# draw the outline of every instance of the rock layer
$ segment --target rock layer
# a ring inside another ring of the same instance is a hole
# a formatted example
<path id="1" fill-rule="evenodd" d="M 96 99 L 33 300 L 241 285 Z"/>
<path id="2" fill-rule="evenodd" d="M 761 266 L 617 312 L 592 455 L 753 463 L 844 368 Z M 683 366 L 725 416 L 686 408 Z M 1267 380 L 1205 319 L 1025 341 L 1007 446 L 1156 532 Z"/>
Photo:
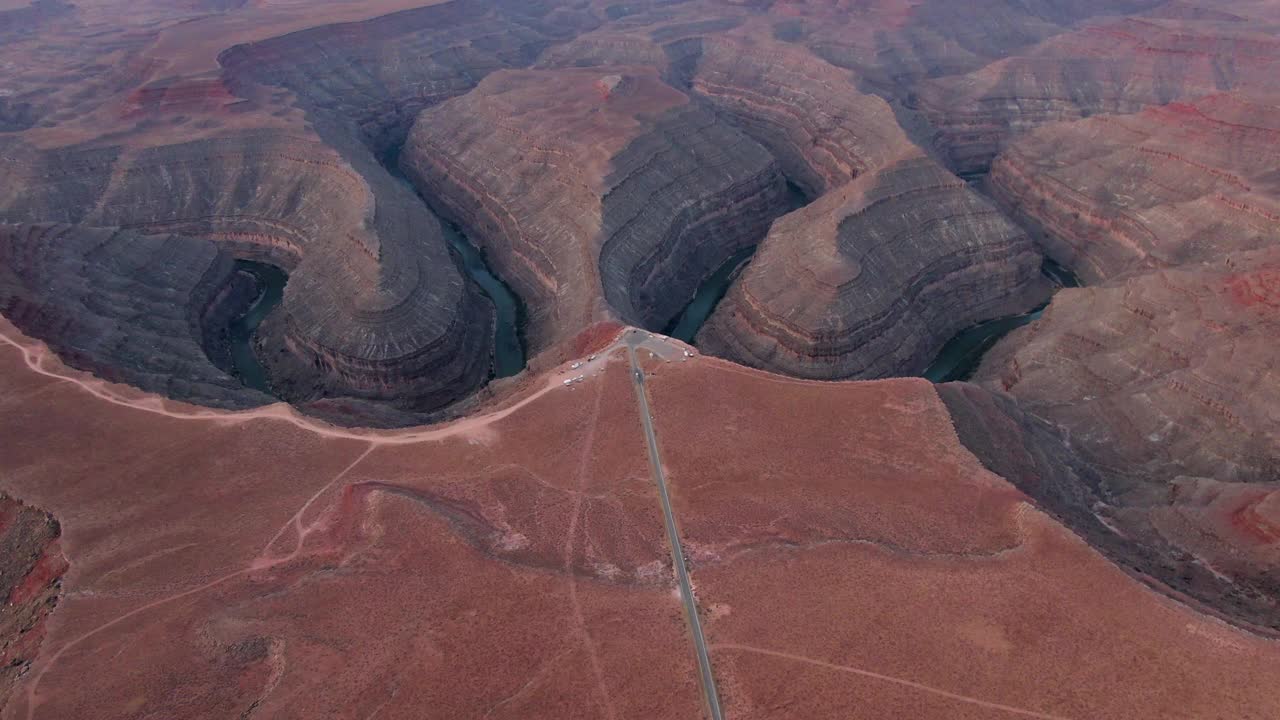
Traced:
<path id="1" fill-rule="evenodd" d="M 270 398 L 249 389 L 210 362 L 202 342 L 206 322 L 216 322 L 223 291 L 232 281 L 233 258 L 209 241 L 175 235 L 149 235 L 65 225 L 0 225 L 0 312 L 24 332 L 43 338 L 67 363 L 112 381 L 127 383 L 157 393 L 220 407 L 241 408 L 268 402 Z"/>
<path id="2" fill-rule="evenodd" d="M 264 327 L 273 384 L 288 400 L 305 401 L 331 395 L 393 400 L 404 409 L 433 410 L 477 389 L 488 373 L 492 340 L 492 307 L 479 291 L 465 282 L 449 257 L 438 222 L 408 189 L 368 166 L 362 174 L 327 147 L 280 133 L 253 133 L 135 151 L 126 147 L 78 148 L 40 152 L 16 146 L 9 160 L 20 181 L 0 190 L 0 217 L 19 221 L 52 220 L 91 226 L 120 227 L 148 233 L 175 232 L 217 240 L 235 254 L 278 264 L 291 272 L 282 307 Z"/>
<path id="3" fill-rule="evenodd" d="M 810 197 L 816 197 L 873 168 L 881 167 L 911 146 L 887 104 L 880 98 L 855 91 L 850 73 L 835 67 L 804 50 L 784 44 L 715 37 L 677 44 L 671 51 L 689 66 L 686 79 L 692 91 L 709 100 L 721 112 L 728 115 L 775 156 L 788 178 Z"/>
<path id="4" fill-rule="evenodd" d="M 1012 397 L 967 383 L 948 383 L 937 388 L 951 415 L 961 442 L 992 471 L 1007 479 L 1105 555 L 1144 581 L 1152 582 L 1202 610 L 1269 636 L 1279 632 L 1280 560 L 1275 549 L 1280 527 L 1280 488 L 1274 483 L 1240 483 L 1185 476 L 1127 484 L 1109 468 L 1077 449 L 1079 428 L 1062 428 L 1022 408 Z"/>
<path id="5" fill-rule="evenodd" d="M 528 337 L 536 351 L 612 312 L 631 324 L 662 328 L 693 294 L 698 283 L 736 250 L 759 241 L 773 217 L 785 210 L 784 181 L 766 150 L 659 78 L 652 68 L 621 68 L 503 71 L 489 76 L 472 92 L 421 113 L 401 157 L 401 166 L 425 196 L 461 225 L 530 306 Z"/>
<path id="6" fill-rule="evenodd" d="M 920 84 L 913 102 L 936 129 L 934 141 L 952 169 L 962 173 L 985 171 L 992 159 L 1012 137 L 1046 123 L 1077 119 L 1101 113 L 1133 113 L 1150 104 L 1162 104 L 1227 90 L 1265 97 L 1280 94 L 1280 43 L 1273 29 L 1240 19 L 1186 19 L 1176 18 L 1128 18 L 1090 25 L 1071 33 L 1055 36 L 1021 54 L 994 62 L 966 76 L 941 78 Z"/>
<path id="7" fill-rule="evenodd" d="M 1212 477 L 1224 482 L 1276 482 L 1280 468 L 1280 387 L 1271 375 L 1280 355 L 1274 340 L 1280 330 L 1280 251 L 1274 249 L 1234 254 L 1212 265 L 1185 265 L 1088 288 L 1062 291 L 1041 320 L 1016 332 L 987 356 L 975 379 L 1016 396 L 1023 406 L 1071 430 L 1075 445 L 1113 473 L 1112 490 L 1120 495 L 1126 490 L 1121 476 L 1139 482 L 1168 480 L 1181 476 Z"/>
<path id="8" fill-rule="evenodd" d="M 703 350 L 757 367 L 814 379 L 869 378 L 919 373 L 954 333 L 978 321 L 1023 310 L 1047 291 L 1039 273 L 1040 257 L 1025 234 L 964 183 L 927 158 L 917 154 L 865 175 L 776 222 L 754 259 L 698 335 L 698 344 Z"/>
<path id="9" fill-rule="evenodd" d="M 1280 215 L 1280 123 L 1277 106 L 1230 94 L 1222 94 L 1118 117 L 1109 116 L 1047 126 L 1017 141 L 994 162 L 989 184 L 994 196 L 1027 224 L 1041 229 L 1041 242 L 1052 258 L 1071 268 L 1087 282 L 1096 282 L 1130 272 L 1212 260 L 1224 253 L 1275 244 Z"/>

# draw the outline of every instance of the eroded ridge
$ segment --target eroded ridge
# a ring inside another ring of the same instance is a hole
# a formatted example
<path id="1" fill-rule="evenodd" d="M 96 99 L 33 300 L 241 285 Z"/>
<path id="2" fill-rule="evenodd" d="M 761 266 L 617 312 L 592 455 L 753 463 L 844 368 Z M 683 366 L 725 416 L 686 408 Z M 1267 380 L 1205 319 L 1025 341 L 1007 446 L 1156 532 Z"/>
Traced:
<path id="1" fill-rule="evenodd" d="M 1149 16 L 1093 21 L 988 65 L 963 78 L 934 79 L 921 84 L 913 100 L 936 128 L 934 142 L 952 168 L 962 173 L 984 173 L 995 156 L 1013 137 L 1047 123 L 1084 118 L 1104 113 L 1134 113 L 1149 105 L 1191 100 L 1228 89 L 1264 97 L 1280 92 L 1280 42 L 1273 31 L 1275 18 L 1254 20 L 1230 13 L 1230 8 L 1180 8 L 1174 6 L 1152 12 Z"/>
<path id="2" fill-rule="evenodd" d="M 439 203 L 480 244 L 530 306 L 529 337 L 537 351 L 602 317 L 612 315 L 641 326 L 664 327 L 694 293 L 697 284 L 737 250 L 759 241 L 773 218 L 785 210 L 783 178 L 764 149 L 680 91 L 664 83 L 653 68 L 623 66 L 585 69 L 546 69 L 494 72 L 470 93 L 427 110 L 419 116 L 400 161 L 425 197 Z"/>
<path id="3" fill-rule="evenodd" d="M 449 255 L 437 219 L 406 189 L 385 180 L 376 194 L 369 180 L 332 150 L 315 141 L 277 132 L 260 132 L 136 150 L 125 146 L 47 150 L 20 148 L 13 165 L 20 181 L 6 187 L 0 199 L 0 217 L 19 221 L 52 220 L 79 225 L 129 229 L 134 235 L 182 233 L 193 240 L 169 239 L 173 264 L 200 266 L 194 251 L 261 260 L 291 271 L 280 313 L 273 313 L 261 330 L 262 359 L 270 371 L 273 389 L 283 398 L 302 404 L 332 395 L 392 401 L 406 411 L 434 410 L 476 390 L 489 374 L 493 308 L 476 287 L 464 281 Z M 148 277 L 145 266 L 129 256 L 143 251 L 120 242 L 93 249 L 99 261 L 130 269 L 133 290 L 144 293 L 149 282 L 165 286 L 167 267 Z M 176 398 L 204 402 L 210 394 L 184 390 L 184 385 L 200 385 L 215 370 L 194 365 L 175 371 L 171 388 Z M 180 311 L 196 317 L 206 312 L 207 299 L 194 297 Z M 116 358 L 121 379 L 139 373 L 122 358 Z M 201 293 L 232 292 L 208 277 Z M 57 343 L 57 328 L 47 326 L 30 330 Z M 86 291 L 108 295 L 122 290 L 89 283 Z M 83 260 L 66 260 L 60 271 L 71 271 Z M 75 254 L 73 246 L 57 252 Z"/>
<path id="4" fill-rule="evenodd" d="M 1062 292 L 1042 321 L 1019 331 L 992 351 L 973 380 L 989 389 L 1010 394 L 1028 416 L 1042 418 L 1063 430 L 1074 453 L 1090 465 L 1075 476 L 1041 467 L 1046 483 L 1035 493 L 1085 535 L 1122 561 L 1239 621 L 1278 630 L 1275 544 L 1278 538 L 1276 471 L 1280 464 L 1280 430 L 1273 412 L 1280 399 L 1274 379 L 1277 292 L 1280 288 L 1280 257 L 1272 250 L 1230 254 L 1225 261 L 1153 272 L 1095 287 Z M 1001 426 L 1000 419 L 974 418 L 969 432 L 980 435 L 979 425 Z"/>
<path id="5" fill-rule="evenodd" d="M 1255 99 L 1244 94 L 1213 94 L 1188 103 L 1176 103 L 1125 116 L 1106 116 L 1047 126 L 1016 141 L 994 163 L 989 183 L 994 196 L 1015 215 L 1039 230 L 1042 244 L 1054 258 L 1072 268 L 1089 283 L 1146 270 L 1213 261 L 1230 252 L 1273 246 L 1280 217 L 1280 186 L 1274 174 L 1280 159 L 1280 124 L 1276 102 Z"/>
<path id="6" fill-rule="evenodd" d="M 700 332 L 697 343 L 709 352 L 750 365 L 813 379 L 870 378 L 920 373 L 950 336 L 976 321 L 1016 313 L 1047 293 L 1039 272 L 1040 257 L 1025 233 L 1008 221 L 995 207 L 929 159 L 917 154 L 863 175 L 774 224 L 755 259 Z"/>

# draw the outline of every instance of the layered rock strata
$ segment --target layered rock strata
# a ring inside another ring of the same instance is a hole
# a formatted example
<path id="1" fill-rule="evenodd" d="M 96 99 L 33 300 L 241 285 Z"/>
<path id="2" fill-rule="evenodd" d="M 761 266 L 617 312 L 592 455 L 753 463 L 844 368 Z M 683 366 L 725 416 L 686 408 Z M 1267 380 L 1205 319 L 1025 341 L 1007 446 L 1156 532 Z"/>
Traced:
<path id="1" fill-rule="evenodd" d="M 743 130 L 770 150 L 789 179 L 809 197 L 816 197 L 900 156 L 911 146 L 886 102 L 877 97 L 860 93 L 852 87 L 850 74 L 821 60 L 804 49 L 780 43 L 715 37 L 675 44 L 670 48 L 692 91 L 709 100 L 717 110 L 733 118 Z"/>
<path id="2" fill-rule="evenodd" d="M 1048 292 L 1039 273 L 1040 257 L 1025 234 L 964 183 L 927 158 L 915 154 L 863 176 L 776 222 L 753 260 L 696 338 L 703 350 L 756 367 L 814 379 L 869 378 L 919 373 L 954 333 L 981 320 L 1022 311 Z"/>
<path id="3" fill-rule="evenodd" d="M 600 22 L 595 15 L 578 6 L 549 3 L 531 3 L 515 0 L 453 0 L 353 23 L 326 25 L 228 49 L 218 58 L 233 89 L 252 83 L 288 89 L 315 122 L 340 124 L 339 135 L 354 131 L 380 154 L 399 145 L 418 111 L 467 91 L 488 74 L 498 69 L 530 66 L 544 49 Z"/>
<path id="4" fill-rule="evenodd" d="M 1094 287 L 1062 291 L 1041 320 L 1017 331 L 987 355 L 974 381 L 1013 394 L 1025 408 L 1071 430 L 1074 445 L 1112 472 L 1112 491 L 1120 495 L 1133 483 L 1170 480 L 1182 476 L 1212 477 L 1222 482 L 1275 482 L 1280 479 L 1280 386 L 1272 375 L 1280 354 L 1275 339 L 1280 331 L 1280 250 L 1275 249 L 1233 254 L 1218 263 L 1161 270 Z"/>
<path id="5" fill-rule="evenodd" d="M 1225 20 L 1212 16 L 1208 19 L 1154 18 L 1128 18 L 1087 26 L 1074 32 L 1053 37 L 1019 55 L 996 61 L 966 76 L 940 78 L 920 84 L 913 102 L 936 129 L 935 143 L 953 169 L 960 173 L 983 172 L 994 157 L 1013 136 L 1046 123 L 1077 119 L 1103 113 L 1133 113 L 1150 104 L 1162 104 L 1227 90 L 1265 97 L 1280 94 L 1280 43 L 1273 29 L 1239 18 Z"/>
<path id="6" fill-rule="evenodd" d="M 1207 613 L 1266 635 L 1280 634 L 1280 557 L 1276 551 L 1280 532 L 1280 488 L 1274 483 L 1223 482 L 1209 478 L 1184 476 L 1144 485 L 1117 483 L 1113 468 L 1101 465 L 1076 448 L 1077 435 L 1024 409 L 1012 397 L 967 383 L 937 385 L 962 443 L 988 468 L 1030 495 L 1038 504 L 1127 571 Z"/>
<path id="7" fill-rule="evenodd" d="M 127 383 L 157 393 L 219 407 L 243 408 L 271 401 L 267 396 L 249 389 L 209 361 L 202 342 L 206 321 L 212 321 L 234 272 L 232 257 L 209 241 L 176 235 L 150 235 L 66 225 L 0 225 L 0 312 L 25 333 L 44 339 L 65 362 L 111 381 Z"/>
<path id="8" fill-rule="evenodd" d="M 947 0 L 854 0 L 782 0 L 766 4 L 773 21 L 771 31 L 777 39 L 803 45 L 835 65 L 855 70 L 863 81 L 883 92 L 898 93 L 925 79 L 968 72 L 1060 33 L 1093 16 L 1138 12 L 1158 5 L 1160 0 L 1033 0 L 984 0 L 974 3 L 958 3 Z"/>
<path id="9" fill-rule="evenodd" d="M 178 233 L 216 240 L 235 254 L 276 264 L 291 272 L 283 303 L 262 328 L 273 385 L 287 400 L 304 401 L 332 395 L 392 400 L 405 409 L 433 410 L 474 391 L 485 379 L 490 368 L 493 308 L 479 290 L 465 281 L 449 255 L 438 221 L 403 184 L 394 182 L 371 161 L 359 171 L 323 144 L 277 133 L 247 133 L 220 139 L 134 150 L 125 147 L 77 148 L 40 152 L 12 145 L 8 161 L 20 180 L 0 190 L 0 218 L 21 221 L 51 220 L 90 226 L 119 227 L 147 233 Z M 56 343 L 56 337 L 37 331 L 36 335 Z"/>
<path id="10" fill-rule="evenodd" d="M 653 69 L 624 67 L 497 72 L 486 78 L 474 91 L 421 113 L 401 157 L 401 166 L 423 195 L 463 227 L 530 307 L 528 335 L 534 352 L 604 316 L 613 315 L 638 326 L 663 327 L 693 295 L 697 285 L 733 252 L 760 240 L 772 219 L 786 209 L 784 180 L 766 150 L 681 92 L 661 81 Z"/>
<path id="11" fill-rule="evenodd" d="M 1273 245 L 1280 236 L 1280 116 L 1275 105 L 1249 100 L 1237 94 L 1218 94 L 1189 103 L 1176 103 L 1128 116 L 1095 118 L 1045 127 L 1015 142 L 993 165 L 988 185 L 996 198 L 1029 225 L 1040 228 L 1042 244 L 1051 256 L 1091 283 L 1129 272 L 1213 260 L 1223 253 Z"/>

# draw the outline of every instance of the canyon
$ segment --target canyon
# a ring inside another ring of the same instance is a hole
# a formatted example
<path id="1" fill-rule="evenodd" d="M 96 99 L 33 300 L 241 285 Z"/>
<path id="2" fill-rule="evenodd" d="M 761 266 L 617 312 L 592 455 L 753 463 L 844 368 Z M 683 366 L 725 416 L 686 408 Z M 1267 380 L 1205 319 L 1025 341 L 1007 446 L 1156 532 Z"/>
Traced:
<path id="1" fill-rule="evenodd" d="M 1263 718 L 1280 714 L 1280 345 L 1280 11 L 1264 0 L 391 0 L 119 1 L 0 0 L 0 586 L 0 719 L 101 717 L 470 717 Z"/>

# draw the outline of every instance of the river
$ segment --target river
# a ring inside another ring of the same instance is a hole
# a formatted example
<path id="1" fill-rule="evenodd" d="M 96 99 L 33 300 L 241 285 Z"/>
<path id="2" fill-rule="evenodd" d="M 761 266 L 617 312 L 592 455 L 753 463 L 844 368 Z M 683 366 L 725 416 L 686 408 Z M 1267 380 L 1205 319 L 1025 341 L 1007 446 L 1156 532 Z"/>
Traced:
<path id="1" fill-rule="evenodd" d="M 968 380 L 977 369 L 985 353 L 1006 334 L 1039 318 L 1050 302 L 1046 302 L 1027 313 L 982 322 L 963 330 L 946 343 L 934 361 L 921 376 L 936 383 Z M 1058 288 L 1079 286 L 1078 278 L 1066 268 L 1046 258 L 1040 271 Z"/>
<path id="2" fill-rule="evenodd" d="M 232 320 L 228 329 L 228 336 L 235 375 L 248 387 L 270 394 L 272 390 L 266 372 L 253 350 L 253 338 L 262 321 L 282 300 L 284 287 L 288 280 L 287 274 L 278 267 L 268 264 L 246 260 L 236 260 L 235 270 L 253 275 L 259 287 L 259 294 L 244 314 Z"/>

